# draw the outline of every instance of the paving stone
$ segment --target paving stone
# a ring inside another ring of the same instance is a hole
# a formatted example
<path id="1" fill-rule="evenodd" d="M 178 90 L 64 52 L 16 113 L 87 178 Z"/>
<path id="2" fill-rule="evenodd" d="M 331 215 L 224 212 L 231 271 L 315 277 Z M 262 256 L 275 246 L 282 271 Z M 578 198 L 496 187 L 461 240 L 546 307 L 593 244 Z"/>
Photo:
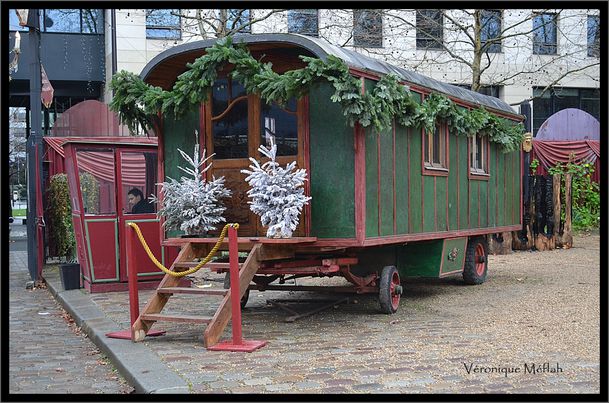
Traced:
<path id="1" fill-rule="evenodd" d="M 92 393 L 119 394 L 129 393 L 133 390 L 122 378 L 112 371 L 112 365 L 100 365 L 107 362 L 98 349 L 82 332 L 76 333 L 74 324 L 69 325 L 63 318 L 63 311 L 46 287 L 24 292 L 24 285 L 29 279 L 27 268 L 27 252 L 10 251 L 9 292 L 9 332 L 10 336 L 8 346 L 9 376 L 8 393 L 26 393 L 30 394 L 51 393 L 55 394 L 78 393 Z M 38 315 L 44 311 L 49 315 Z"/>
<path id="2" fill-rule="evenodd" d="M 323 388 L 320 393 L 334 394 L 338 394 L 347 393 L 350 391 L 349 390 L 343 387 L 337 386 L 332 387 Z"/>
<path id="3" fill-rule="evenodd" d="M 317 382 L 308 381 L 304 381 L 302 382 L 297 382 L 293 385 L 297 388 L 300 389 L 309 389 L 318 388 L 322 386 L 322 384 Z"/>
<path id="4" fill-rule="evenodd" d="M 247 385 L 267 385 L 273 382 L 272 381 L 270 378 L 266 377 L 262 378 L 256 378 L 244 380 L 243 383 Z"/>
<path id="5" fill-rule="evenodd" d="M 576 248 L 541 254 L 515 254 L 501 257 L 505 263 L 491 261 L 488 282 L 479 287 L 462 287 L 460 280 L 421 280 L 405 285 L 405 295 L 399 311 L 391 316 L 378 314 L 378 302 L 374 296 L 358 298 L 359 304 L 342 305 L 340 309 L 324 311 L 295 323 L 285 323 L 283 312 L 266 304 L 267 298 L 327 298 L 313 293 L 251 292 L 248 307 L 243 313 L 244 338 L 268 340 L 268 345 L 253 353 L 210 352 L 202 346 L 202 326 L 162 325 L 168 335 L 144 341 L 146 346 L 174 369 L 192 388 L 192 393 L 337 394 L 355 393 L 440 394 L 515 393 L 520 390 L 535 393 L 593 393 L 600 388 L 598 323 L 598 312 L 590 308 L 597 305 L 598 296 L 591 287 L 576 302 L 561 299 L 572 317 L 586 315 L 592 319 L 580 337 L 587 342 L 576 348 L 556 348 L 563 340 L 549 338 L 538 332 L 544 327 L 559 334 L 561 319 L 553 314 L 559 302 L 554 294 L 572 268 L 568 255 Z M 90 366 L 86 377 L 98 378 L 105 389 L 110 387 L 105 374 L 99 375 L 95 358 L 83 360 L 79 344 L 71 337 L 56 338 L 56 328 L 48 324 L 62 320 L 54 300 L 50 299 L 31 306 L 11 306 L 10 339 L 20 340 L 22 332 L 18 327 L 20 317 L 31 317 L 37 329 L 37 341 L 48 339 L 54 365 L 45 357 L 38 357 L 39 345 L 21 344 L 19 352 L 27 363 L 11 361 L 9 378 L 18 373 L 41 379 L 48 383 L 52 380 L 67 382 L 68 374 L 82 364 Z M 498 374 L 466 373 L 463 362 L 482 366 L 519 365 L 523 362 L 559 362 L 565 373 L 504 377 Z M 120 292 L 93 296 L 96 305 L 114 322 L 129 326 L 128 293 Z M 515 280 L 526 267 L 521 256 L 547 261 L 548 267 L 526 273 L 527 278 L 539 279 L 542 271 L 552 274 L 542 282 L 523 286 Z M 200 298 L 173 312 L 186 315 L 211 315 L 218 301 Z M 586 281 L 597 281 L 599 265 L 596 248 L 587 250 L 593 256 L 578 271 L 586 270 Z M 10 277 L 14 286 L 10 298 L 35 297 L 40 290 L 23 293 L 23 281 Z M 475 316 L 468 315 L 463 308 L 473 301 L 486 307 Z M 9 387 L 22 393 L 28 390 L 28 381 L 10 382 Z M 140 300 L 143 305 L 152 296 L 152 291 L 141 291 Z M 308 282 L 342 280 L 336 279 L 299 279 L 299 286 Z M 520 315 L 513 321 L 504 320 L 516 310 Z M 222 338 L 231 338 L 229 325 Z M 56 367 L 62 367 L 66 372 L 54 373 Z M 37 315 L 47 310 L 51 315 Z M 528 323 L 540 326 L 528 328 Z M 64 356 L 76 357 L 70 361 Z"/>
<path id="6" fill-rule="evenodd" d="M 364 384 L 357 384 L 352 386 L 353 391 L 375 391 L 380 390 L 384 388 L 384 385 L 377 383 L 368 383 Z"/>
<path id="7" fill-rule="evenodd" d="M 272 392 L 284 392 L 293 389 L 293 384 L 291 383 L 284 383 L 280 384 L 276 384 L 266 385 L 264 386 L 267 391 Z"/>

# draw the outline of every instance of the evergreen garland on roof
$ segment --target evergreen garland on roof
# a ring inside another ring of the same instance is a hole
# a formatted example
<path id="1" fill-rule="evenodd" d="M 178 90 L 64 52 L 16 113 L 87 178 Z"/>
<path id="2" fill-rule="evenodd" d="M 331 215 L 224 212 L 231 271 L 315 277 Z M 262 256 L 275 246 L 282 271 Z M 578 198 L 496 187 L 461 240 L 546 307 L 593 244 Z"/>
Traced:
<path id="1" fill-rule="evenodd" d="M 256 93 L 268 104 L 275 102 L 283 106 L 291 97 L 299 98 L 306 94 L 314 83 L 324 79 L 333 86 L 335 91 L 330 100 L 340 104 L 349 125 L 353 127 L 357 123 L 366 128 L 370 127 L 379 133 L 391 127 L 394 117 L 400 125 L 407 127 L 419 126 L 431 131 L 438 120 L 446 121 L 452 134 L 470 136 L 476 134 L 488 136 L 490 141 L 500 144 L 504 152 L 517 150 L 523 140 L 524 126 L 496 116 L 482 107 L 470 110 L 458 106 L 444 95 L 433 93 L 420 104 L 414 100 L 406 86 L 402 85 L 396 75 L 390 74 L 383 76 L 371 91 L 361 92 L 361 80 L 350 74 L 348 66 L 341 59 L 329 54 L 326 60 L 304 56 L 299 56 L 307 65 L 303 68 L 280 74 L 273 71 L 271 63 L 263 63 L 253 58 L 244 44 L 233 44 L 232 37 L 227 37 L 217 41 L 214 45 L 206 49 L 206 54 L 187 64 L 188 70 L 178 77 L 172 89 L 168 91 L 145 83 L 138 75 L 125 71 L 115 74 L 110 84 L 115 96 L 109 105 L 112 110 L 119 113 L 120 120 L 133 132 L 140 126 L 147 130 L 153 129 L 158 113 L 167 114 L 172 113 L 176 119 L 206 101 L 209 90 L 217 78 L 219 69 L 227 62 L 235 66 L 229 76 L 243 84 L 247 93 Z"/>

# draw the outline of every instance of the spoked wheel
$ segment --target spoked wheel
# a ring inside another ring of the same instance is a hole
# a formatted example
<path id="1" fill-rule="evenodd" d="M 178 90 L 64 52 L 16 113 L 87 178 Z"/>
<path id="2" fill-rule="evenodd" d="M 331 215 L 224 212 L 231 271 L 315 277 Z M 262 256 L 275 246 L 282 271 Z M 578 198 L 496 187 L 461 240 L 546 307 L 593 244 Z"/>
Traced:
<path id="1" fill-rule="evenodd" d="M 382 269 L 379 281 L 379 300 L 382 313 L 393 314 L 398 310 L 401 295 L 403 289 L 400 282 L 399 274 L 395 266 L 387 266 Z"/>
<path id="2" fill-rule="evenodd" d="M 488 246 L 485 238 L 481 237 L 477 237 L 469 240 L 465 259 L 465 263 L 463 271 L 463 278 L 466 284 L 474 285 L 483 283 L 486 279 L 488 267 Z"/>
<path id="3" fill-rule="evenodd" d="M 245 308 L 246 305 L 248 301 L 250 289 L 249 291 L 249 287 L 245 292 L 240 301 L 240 305 L 242 309 Z M 225 274 L 224 283 L 224 289 L 229 289 L 230 287 L 230 272 L 226 272 Z"/>

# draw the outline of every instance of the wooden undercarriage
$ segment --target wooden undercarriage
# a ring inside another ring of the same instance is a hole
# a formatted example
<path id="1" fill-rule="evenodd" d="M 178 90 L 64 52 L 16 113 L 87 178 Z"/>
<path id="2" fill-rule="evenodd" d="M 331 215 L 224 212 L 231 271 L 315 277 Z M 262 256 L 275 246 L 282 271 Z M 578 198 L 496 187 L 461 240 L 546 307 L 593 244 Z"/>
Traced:
<path id="1" fill-rule="evenodd" d="M 382 290 L 379 281 L 381 274 L 375 272 L 362 276 L 355 275 L 350 268 L 359 262 L 356 257 L 346 255 L 344 249 L 336 248 L 331 251 L 310 250 L 306 245 L 315 242 L 315 238 L 270 239 L 266 238 L 238 238 L 239 251 L 247 251 L 247 257 L 240 257 L 238 265 L 239 292 L 241 298 L 250 290 L 326 291 L 337 293 L 377 293 Z M 158 321 L 186 322 L 207 324 L 203 337 L 205 346 L 210 347 L 217 344 L 221 335 L 231 318 L 231 289 L 219 290 L 211 290 L 177 286 L 181 278 L 166 274 L 156 291 L 132 326 L 132 341 L 141 341 L 148 333 L 152 325 Z M 213 317 L 202 317 L 167 315 L 160 314 L 165 305 L 173 294 L 189 294 L 206 295 L 223 297 Z M 198 265 L 200 260 L 209 253 L 216 241 L 214 238 L 182 239 L 171 239 L 172 245 L 181 244 L 181 251 L 170 270 L 176 272 L 185 271 Z M 350 282 L 353 286 L 301 286 L 284 284 L 287 279 L 310 277 L 326 277 L 341 276 Z M 202 267 L 218 273 L 229 273 L 232 267 L 228 261 L 231 256 L 221 255 L 217 259 Z M 400 289 L 398 276 L 397 283 L 387 291 L 399 302 Z M 226 240 L 219 250 L 224 252 L 227 248 Z M 271 284 L 277 280 L 277 284 Z"/>

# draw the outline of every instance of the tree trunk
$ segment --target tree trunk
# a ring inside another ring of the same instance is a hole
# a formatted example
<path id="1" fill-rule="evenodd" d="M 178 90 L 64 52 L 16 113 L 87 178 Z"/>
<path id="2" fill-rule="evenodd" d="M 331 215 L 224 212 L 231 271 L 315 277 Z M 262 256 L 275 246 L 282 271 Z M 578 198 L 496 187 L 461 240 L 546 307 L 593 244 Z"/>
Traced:
<path id="1" fill-rule="evenodd" d="M 494 255 L 504 255 L 512 253 L 512 232 L 503 232 L 496 234 L 489 234 L 487 237 L 489 247 L 488 249 L 488 253 Z"/>
<path id="2" fill-rule="evenodd" d="M 561 218 L 561 205 L 560 192 L 561 178 L 560 174 L 554 174 L 553 177 L 553 196 L 554 218 L 554 223 L 553 234 L 555 241 L 556 247 L 562 246 L 561 234 L 560 230 Z"/>
<path id="3" fill-rule="evenodd" d="M 471 90 L 476 92 L 480 89 L 481 75 L 481 60 L 482 56 L 481 47 L 482 47 L 481 40 L 481 10 L 476 10 L 474 14 L 474 40 L 473 59 L 471 67 L 472 71 L 472 83 Z"/>
<path id="4" fill-rule="evenodd" d="M 572 173 L 565 173 L 565 220 L 563 233 L 562 238 L 562 242 L 563 248 L 571 248 L 573 243 L 572 232 L 571 210 L 572 196 L 571 190 L 572 182 Z"/>

